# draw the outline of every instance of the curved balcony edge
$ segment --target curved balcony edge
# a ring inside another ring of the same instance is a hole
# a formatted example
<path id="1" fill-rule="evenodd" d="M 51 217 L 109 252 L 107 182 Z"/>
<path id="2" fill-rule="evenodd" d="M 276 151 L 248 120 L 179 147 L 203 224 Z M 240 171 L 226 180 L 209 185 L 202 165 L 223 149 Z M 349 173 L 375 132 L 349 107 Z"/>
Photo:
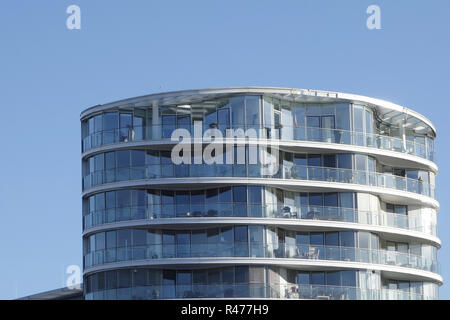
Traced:
<path id="1" fill-rule="evenodd" d="M 229 257 L 225 258 L 182 258 L 154 259 L 134 261 L 130 261 L 107 263 L 83 269 L 83 276 L 102 271 L 134 267 L 159 266 L 171 266 L 184 267 L 192 265 L 268 265 L 287 267 L 308 267 L 308 270 L 331 270 L 336 269 L 369 270 L 374 270 L 402 276 L 407 275 L 418 281 L 431 281 L 439 283 L 439 285 L 443 285 L 443 279 L 440 274 L 428 271 L 406 267 L 391 265 L 360 262 L 324 260 L 316 260 L 281 258 L 242 258 Z"/>
<path id="2" fill-rule="evenodd" d="M 239 225 L 243 224 L 248 225 L 256 225 L 285 226 L 308 227 L 308 230 L 334 230 L 338 229 L 353 230 L 369 231 L 387 234 L 391 236 L 399 236 L 406 238 L 425 241 L 435 246 L 439 249 L 442 245 L 440 238 L 423 232 L 393 227 L 358 223 L 335 221 L 279 218 L 263 218 L 235 217 L 229 218 L 225 217 L 213 218 L 203 217 L 205 218 L 167 218 L 155 219 L 133 220 L 107 223 L 93 227 L 87 228 L 82 233 L 83 237 L 88 236 L 94 233 L 104 231 L 134 227 L 163 227 L 181 225 L 185 226 L 194 225 L 208 226 L 213 225 Z"/>
<path id="3" fill-rule="evenodd" d="M 411 192 L 389 188 L 378 187 L 358 184 L 323 181 L 292 179 L 260 178 L 215 177 L 193 177 L 189 178 L 171 178 L 151 179 L 131 180 L 102 184 L 86 189 L 82 193 L 82 198 L 99 192 L 123 188 L 153 186 L 152 187 L 172 185 L 170 186 L 177 187 L 182 188 L 194 184 L 198 187 L 244 184 L 251 185 L 262 185 L 282 188 L 289 187 L 294 191 L 311 190 L 321 190 L 326 189 L 352 191 L 376 194 L 382 196 L 395 196 L 407 200 L 412 204 L 426 205 L 438 210 L 440 206 L 438 201 L 430 197 Z"/>
<path id="4" fill-rule="evenodd" d="M 288 148 L 290 152 L 299 152 L 307 150 L 313 150 L 316 152 L 327 150 L 340 151 L 345 151 L 357 153 L 362 153 L 374 156 L 382 157 L 383 159 L 390 158 L 407 162 L 411 165 L 418 164 L 422 166 L 421 168 L 431 170 L 433 173 L 438 174 L 438 167 L 436 163 L 428 159 L 403 152 L 375 148 L 373 147 L 361 146 L 346 144 L 332 143 L 312 141 L 286 140 L 257 139 L 234 139 L 232 143 L 243 144 L 251 146 L 267 146 L 276 145 L 282 148 Z M 81 157 L 83 159 L 104 152 L 135 148 L 152 147 L 157 148 L 175 145 L 179 142 L 168 139 L 162 139 L 160 140 L 146 140 L 126 142 L 120 142 L 98 146 L 82 152 Z M 195 138 L 191 141 L 195 142 Z"/>

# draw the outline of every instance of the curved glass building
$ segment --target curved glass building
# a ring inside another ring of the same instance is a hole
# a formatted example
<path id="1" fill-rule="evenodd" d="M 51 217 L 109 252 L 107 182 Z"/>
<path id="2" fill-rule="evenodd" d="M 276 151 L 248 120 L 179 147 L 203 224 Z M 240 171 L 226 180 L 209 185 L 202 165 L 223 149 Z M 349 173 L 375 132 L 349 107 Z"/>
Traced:
<path id="1" fill-rule="evenodd" d="M 436 130 L 428 119 L 410 109 L 382 100 L 344 93 L 283 88 L 237 87 L 180 91 L 148 95 L 92 107 L 81 113 L 82 143 L 84 299 L 207 299 L 238 298 L 299 299 L 437 299 L 442 280 L 436 254 L 441 244 L 437 234 L 437 213 L 440 207 L 435 197 L 435 179 L 438 169 L 434 161 Z"/>

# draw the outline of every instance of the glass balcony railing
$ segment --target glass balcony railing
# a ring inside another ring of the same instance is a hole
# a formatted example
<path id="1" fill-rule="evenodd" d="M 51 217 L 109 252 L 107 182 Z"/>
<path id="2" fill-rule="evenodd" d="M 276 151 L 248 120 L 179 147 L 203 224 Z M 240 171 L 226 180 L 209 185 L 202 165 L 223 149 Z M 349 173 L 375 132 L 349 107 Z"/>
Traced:
<path id="1" fill-rule="evenodd" d="M 232 243 L 195 244 L 158 244 L 122 247 L 94 251 L 87 253 L 84 257 L 84 267 L 87 268 L 98 265 L 122 261 L 129 261 L 159 259 L 188 258 L 238 257 L 279 259 L 283 258 L 296 259 L 337 261 L 347 261 L 386 265 L 392 265 L 439 273 L 439 267 L 437 261 L 426 257 L 401 252 L 360 248 L 317 245 L 291 245 L 279 243 L 270 244 L 230 242 Z"/>
<path id="2" fill-rule="evenodd" d="M 279 128 L 269 127 L 265 128 L 259 125 L 253 126 L 221 126 L 217 124 L 203 125 L 202 132 L 212 128 L 216 128 L 221 131 L 223 137 L 226 137 L 226 129 L 242 129 L 244 130 L 253 129 L 255 133 L 251 137 L 263 139 L 273 139 L 319 142 L 361 146 L 404 153 L 413 155 L 433 161 L 435 160 L 434 142 L 430 139 L 421 138 L 422 141 L 418 141 L 413 137 L 408 137 L 404 140 L 398 137 L 394 137 L 376 134 L 328 128 L 285 126 Z M 194 130 L 194 125 L 154 125 L 143 127 L 121 128 L 96 132 L 90 134 L 82 139 L 82 150 L 87 151 L 98 146 L 125 142 L 151 140 L 170 140 L 172 132 L 176 129 L 180 128 L 188 130 L 193 136 Z"/>
<path id="3" fill-rule="evenodd" d="M 133 167 L 124 167 L 95 171 L 83 177 L 83 190 L 99 185 L 114 182 L 134 180 L 166 178 L 207 177 L 239 177 L 262 178 L 286 179 L 333 182 L 354 184 L 392 189 L 410 192 L 435 198 L 435 190 L 433 186 L 423 181 L 390 174 L 339 168 L 318 167 L 294 165 L 280 165 L 275 174 L 267 174 L 268 170 L 268 166 L 256 164 L 237 164 L 233 165 L 227 164 L 183 164 L 179 165 L 171 164 L 152 165 Z"/>
<path id="4" fill-rule="evenodd" d="M 89 292 L 85 296 L 85 300 L 95 300 L 99 299 L 104 300 L 125 300 L 132 299 L 137 300 L 160 299 L 220 298 L 224 299 L 231 298 L 255 298 L 278 299 L 306 299 L 329 300 L 421 300 L 436 299 L 436 297 L 427 296 L 420 293 L 403 290 L 377 289 L 364 289 L 355 287 L 317 285 L 279 284 L 265 285 L 267 284 L 216 284 L 212 285 L 204 284 L 187 284 L 183 285 L 156 285 L 136 286 L 124 288 L 119 288 Z"/>
<path id="5" fill-rule="evenodd" d="M 268 204 L 264 205 L 258 204 L 226 203 L 214 203 L 210 204 L 191 204 L 173 205 L 169 204 L 159 205 L 138 206 L 122 207 L 93 211 L 87 214 L 83 218 L 83 225 L 85 230 L 96 226 L 123 221 L 137 221 L 159 219 L 194 218 L 206 217 L 210 218 L 215 217 L 238 217 L 294 219 L 336 221 L 356 223 L 370 225 L 391 227 L 426 233 L 432 235 L 437 236 L 437 226 L 434 222 L 422 226 L 422 220 L 418 217 L 409 216 L 404 214 L 365 211 L 351 208 L 320 206 L 286 206 L 274 204 Z"/>

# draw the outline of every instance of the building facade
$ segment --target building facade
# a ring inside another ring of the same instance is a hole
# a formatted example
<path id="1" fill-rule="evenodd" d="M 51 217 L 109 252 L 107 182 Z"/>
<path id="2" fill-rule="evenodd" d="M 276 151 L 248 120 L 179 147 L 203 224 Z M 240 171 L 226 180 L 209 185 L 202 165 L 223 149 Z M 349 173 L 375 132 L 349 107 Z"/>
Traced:
<path id="1" fill-rule="evenodd" d="M 437 215 L 439 204 L 435 198 L 435 179 L 438 169 L 434 161 L 436 130 L 428 119 L 410 109 L 385 101 L 351 94 L 286 88 L 240 87 L 181 91 L 156 94 L 95 106 L 82 112 L 82 170 L 84 299 L 181 299 L 260 298 L 283 299 L 436 299 L 443 280 L 439 273 L 437 253 L 441 243 L 437 235 Z"/>

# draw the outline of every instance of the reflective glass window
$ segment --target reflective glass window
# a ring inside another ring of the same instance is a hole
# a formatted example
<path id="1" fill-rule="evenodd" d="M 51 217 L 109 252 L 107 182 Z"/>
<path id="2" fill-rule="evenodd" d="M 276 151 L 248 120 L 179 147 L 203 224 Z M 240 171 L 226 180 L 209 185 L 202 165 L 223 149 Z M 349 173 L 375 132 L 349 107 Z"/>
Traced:
<path id="1" fill-rule="evenodd" d="M 129 167 L 130 165 L 130 152 L 131 151 L 127 150 L 116 151 L 117 163 L 117 167 Z"/>
<path id="2" fill-rule="evenodd" d="M 234 229 L 235 233 L 234 231 L 235 237 L 234 236 L 235 242 L 248 242 L 248 235 L 247 226 L 235 226 Z"/>
<path id="3" fill-rule="evenodd" d="M 325 285 L 325 276 L 324 272 L 312 272 L 311 275 L 311 284 L 314 285 Z"/>
<path id="4" fill-rule="evenodd" d="M 337 155 L 338 163 L 338 168 L 351 169 L 352 169 L 352 155 L 350 154 L 339 154 Z"/>
<path id="5" fill-rule="evenodd" d="M 118 287 L 121 288 L 127 288 L 131 287 L 131 277 L 130 270 L 124 269 L 126 270 L 118 270 Z"/>
<path id="6" fill-rule="evenodd" d="M 329 286 L 341 286 L 341 276 L 340 272 L 327 272 L 326 275 L 326 285 Z"/>
<path id="7" fill-rule="evenodd" d="M 233 187 L 233 200 L 236 204 L 238 202 L 242 203 L 246 203 L 247 201 L 247 187 L 245 186 L 237 186 Z"/>
<path id="8" fill-rule="evenodd" d="M 355 236 L 354 232 L 350 231 L 342 231 L 344 232 L 340 232 L 340 245 L 344 247 L 355 247 Z"/>
<path id="9" fill-rule="evenodd" d="M 330 246 L 339 246 L 339 232 L 326 232 L 325 235 L 325 245 Z"/>
<path id="10" fill-rule="evenodd" d="M 118 127 L 118 113 L 116 112 L 107 112 L 109 113 L 104 113 L 104 130 L 108 130 L 117 129 Z"/>
<path id="11" fill-rule="evenodd" d="M 325 193 L 324 196 L 324 206 L 337 207 L 338 205 L 338 194 L 336 193 Z"/>
<path id="12" fill-rule="evenodd" d="M 323 245 L 324 243 L 324 237 L 323 233 L 316 233 L 314 232 L 310 234 L 310 244 L 313 245 Z"/>
<path id="13" fill-rule="evenodd" d="M 321 165 L 321 155 L 317 155 L 312 154 L 308 155 L 308 166 L 313 166 L 320 167 Z"/>
<path id="14" fill-rule="evenodd" d="M 310 193 L 309 198 L 309 204 L 312 206 L 323 206 L 323 194 L 321 193 Z"/>
<path id="15" fill-rule="evenodd" d="M 355 287 L 356 287 L 356 271 L 352 270 L 347 270 L 349 271 L 341 271 L 341 274 L 342 286 Z"/>
<path id="16" fill-rule="evenodd" d="M 247 96 L 245 99 L 246 125 L 256 125 L 260 123 L 259 110 L 259 101 L 260 97 L 258 96 Z"/>

